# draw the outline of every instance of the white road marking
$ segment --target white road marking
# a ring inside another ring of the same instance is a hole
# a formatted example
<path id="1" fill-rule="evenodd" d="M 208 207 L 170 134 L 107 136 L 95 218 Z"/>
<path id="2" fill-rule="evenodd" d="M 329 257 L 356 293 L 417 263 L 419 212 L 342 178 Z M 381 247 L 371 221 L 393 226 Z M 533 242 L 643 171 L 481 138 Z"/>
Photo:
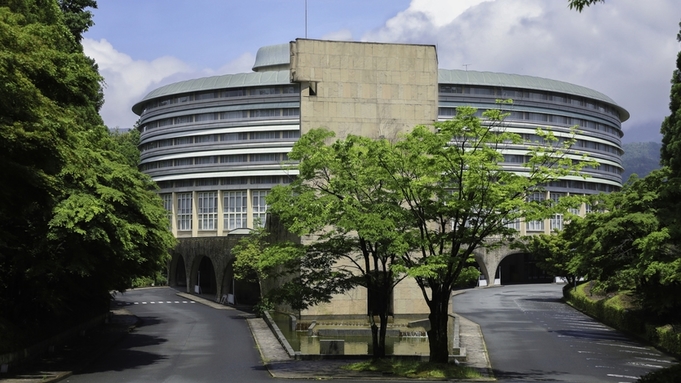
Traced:
<path id="1" fill-rule="evenodd" d="M 665 368 L 662 366 L 649 364 L 645 363 L 631 362 L 627 362 L 626 364 L 640 367 L 655 368 Z"/>
<path id="2" fill-rule="evenodd" d="M 648 361 L 662 363 L 666 363 L 671 364 L 672 362 L 673 361 L 665 360 L 655 359 L 651 358 L 635 357 L 635 359 L 645 360 Z"/>

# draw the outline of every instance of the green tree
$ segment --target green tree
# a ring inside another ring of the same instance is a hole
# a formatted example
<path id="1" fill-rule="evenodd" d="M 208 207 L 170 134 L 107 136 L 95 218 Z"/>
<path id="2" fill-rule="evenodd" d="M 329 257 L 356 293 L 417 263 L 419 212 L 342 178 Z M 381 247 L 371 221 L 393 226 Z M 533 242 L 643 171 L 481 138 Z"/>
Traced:
<path id="1" fill-rule="evenodd" d="M 646 311 L 657 315 L 661 318 L 676 315 L 681 306 L 681 263 L 669 229 L 659 219 L 660 211 L 668 208 L 660 198 L 660 193 L 669 175 L 669 168 L 654 171 L 644 179 L 634 179 L 624 187 L 622 192 L 592 196 L 593 211 L 583 218 L 574 220 L 567 225 L 563 236 L 568 238 L 575 251 L 578 270 L 583 270 L 588 279 L 595 282 L 594 291 L 602 293 L 625 290 L 632 291 Z"/>
<path id="2" fill-rule="evenodd" d="M 256 308 L 259 311 L 270 310 L 273 303 L 285 303 L 295 310 L 302 310 L 314 305 L 324 302 L 328 302 L 334 294 L 342 293 L 350 287 L 349 281 L 352 276 L 333 268 L 334 258 L 326 257 L 313 249 L 287 239 L 276 238 L 264 228 L 257 228 L 249 235 L 241 239 L 231 251 L 235 256 L 234 267 L 235 278 L 255 281 L 260 285 L 260 300 Z M 272 217 L 269 221 L 276 219 Z"/>
<path id="3" fill-rule="evenodd" d="M 670 99 L 669 108 L 671 113 L 663 121 L 661 128 L 661 132 L 663 136 L 661 152 L 661 165 L 670 166 L 672 173 L 675 177 L 681 176 L 681 51 L 677 54 L 676 64 L 676 68 L 673 72 L 671 82 Z M 681 31 L 677 35 L 677 41 L 681 42 Z M 681 22 L 679 25 L 681 29 Z"/>
<path id="4" fill-rule="evenodd" d="M 449 355 L 447 326 L 451 293 L 468 261 L 478 248 L 495 246 L 517 233 L 506 224 L 522 217 L 529 219 L 542 219 L 557 212 L 558 207 L 548 202 L 528 202 L 528 195 L 542 190 L 542 186 L 563 176 L 574 175 L 585 163 L 583 157 L 570 158 L 566 155 L 575 138 L 559 140 L 550 132 L 537 130 L 542 142 L 523 142 L 520 136 L 504 129 L 502 122 L 505 115 L 501 110 L 489 110 L 483 113 L 484 124 L 476 115 L 476 109 L 461 106 L 453 120 L 435 124 L 435 131 L 430 127 L 418 126 L 401 140 L 377 155 L 384 175 L 378 178 L 389 180 L 384 187 L 398 195 L 399 206 L 409 217 L 407 234 L 411 250 L 402 254 L 398 269 L 415 278 L 430 310 L 430 328 L 428 332 L 431 362 L 446 363 Z M 529 157 L 524 175 L 507 171 L 500 165 L 504 159 L 500 149 L 516 144 L 530 145 Z"/>
<path id="5" fill-rule="evenodd" d="M 122 131 L 117 128 L 110 132 L 115 146 L 113 150 L 123 155 L 127 164 L 132 168 L 136 168 L 140 162 L 140 152 L 138 147 L 140 140 L 140 132 L 134 128 L 126 131 Z"/>
<path id="6" fill-rule="evenodd" d="M 0 195 L 6 202 L 0 208 L 0 292 L 1 317 L 29 329 L 81 319 L 81 314 L 108 310 L 109 291 L 127 288 L 132 278 L 149 273 L 164 265 L 168 248 L 174 244 L 160 200 L 153 191 L 153 182 L 130 164 L 103 124 L 98 112 L 102 102 L 101 78 L 66 25 L 63 12 L 55 0 L 8 0 L 0 8 L 0 101 L 4 105 L 0 117 Z"/>
<path id="7" fill-rule="evenodd" d="M 64 15 L 64 22 L 78 43 L 82 40 L 82 34 L 95 24 L 92 19 L 93 15 L 87 8 L 97 9 L 97 4 L 95 0 L 58 0 L 59 5 Z"/>
<path id="8" fill-rule="evenodd" d="M 548 274 L 561 277 L 570 285 L 575 284 L 578 279 L 586 274 L 582 271 L 580 267 L 576 244 L 572 241 L 571 231 L 579 227 L 576 223 L 567 227 L 562 231 L 548 235 L 544 234 L 529 236 L 524 239 L 520 245 L 523 250 L 534 256 L 537 261 L 537 266 Z M 573 221 L 579 218 L 573 218 Z"/>
<path id="9" fill-rule="evenodd" d="M 307 257 L 326 259 L 339 275 L 345 277 L 345 288 L 361 286 L 366 288 L 369 302 L 367 315 L 371 322 L 373 358 L 385 357 L 385 342 L 388 318 L 391 313 L 389 302 L 394 286 L 404 277 L 394 272 L 393 267 L 399 260 L 399 255 L 409 249 L 404 237 L 406 218 L 404 211 L 399 207 L 401 201 L 398 195 L 384 187 L 376 155 L 383 151 L 377 147 L 388 145 L 387 141 L 351 136 L 327 145 L 327 140 L 333 139 L 333 133 L 322 129 L 315 129 L 304 135 L 295 145 L 288 158 L 299 162 L 298 168 L 300 175 L 290 186 L 274 188 L 268 198 L 269 210 L 279 218 L 290 231 L 300 236 L 313 236 L 317 237 L 308 245 Z"/>

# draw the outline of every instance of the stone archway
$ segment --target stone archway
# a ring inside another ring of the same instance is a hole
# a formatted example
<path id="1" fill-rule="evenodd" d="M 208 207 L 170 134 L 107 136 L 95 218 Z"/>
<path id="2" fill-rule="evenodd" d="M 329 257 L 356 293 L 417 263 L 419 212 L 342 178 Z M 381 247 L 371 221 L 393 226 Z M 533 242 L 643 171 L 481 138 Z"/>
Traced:
<path id="1" fill-rule="evenodd" d="M 201 294 L 217 294 L 217 290 L 216 275 L 212 260 L 207 256 L 203 256 L 202 255 L 195 266 L 195 272 L 192 273 L 192 276 L 194 291 Z M 197 286 L 199 290 L 195 290 Z"/>
<path id="2" fill-rule="evenodd" d="M 182 255 L 174 252 L 168 266 L 168 286 L 175 287 L 187 287 L 187 272 L 185 259 Z"/>
<path id="3" fill-rule="evenodd" d="M 550 283 L 554 282 L 554 277 L 549 275 L 538 267 L 537 267 L 535 258 L 530 254 L 522 252 L 518 252 L 506 255 L 499 264 L 502 285 L 517 284 Z"/>

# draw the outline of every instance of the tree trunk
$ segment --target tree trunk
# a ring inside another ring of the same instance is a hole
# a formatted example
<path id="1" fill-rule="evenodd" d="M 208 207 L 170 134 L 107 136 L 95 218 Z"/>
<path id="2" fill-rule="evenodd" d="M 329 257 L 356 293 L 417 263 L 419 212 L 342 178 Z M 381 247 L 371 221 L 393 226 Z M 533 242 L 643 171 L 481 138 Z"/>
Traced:
<path id="1" fill-rule="evenodd" d="M 386 337 L 389 313 L 389 302 L 392 290 L 392 274 L 389 272 L 385 273 L 373 272 L 372 278 L 368 278 L 367 288 L 369 297 L 369 312 L 372 334 L 372 359 L 380 359 L 386 357 Z M 379 323 L 376 324 L 375 317 L 379 317 Z"/>
<path id="2" fill-rule="evenodd" d="M 433 291 L 432 301 L 429 304 L 430 312 L 429 316 L 430 324 L 430 329 L 427 333 L 429 342 L 429 349 L 430 351 L 429 362 L 434 363 L 448 363 L 449 359 L 449 349 L 448 326 L 449 314 L 448 310 L 450 294 L 448 292 Z"/>

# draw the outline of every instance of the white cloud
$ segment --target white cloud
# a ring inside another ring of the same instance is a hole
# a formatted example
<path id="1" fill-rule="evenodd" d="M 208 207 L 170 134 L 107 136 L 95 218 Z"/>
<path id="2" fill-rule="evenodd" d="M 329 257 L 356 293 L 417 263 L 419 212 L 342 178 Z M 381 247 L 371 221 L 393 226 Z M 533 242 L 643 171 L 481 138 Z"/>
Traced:
<path id="1" fill-rule="evenodd" d="M 174 75 L 188 72 L 192 69 L 188 65 L 173 57 L 161 57 L 152 61 L 134 60 L 126 54 L 118 51 L 105 39 L 98 41 L 87 39 L 83 40 L 84 53 L 97 61 L 100 73 L 105 78 L 105 103 L 101 111 L 105 124 L 110 128 L 130 129 L 138 118 L 131 110 L 132 105 L 141 99 L 153 88 L 157 86 L 164 80 Z"/>
<path id="2" fill-rule="evenodd" d="M 326 34 L 321 37 L 322 40 L 347 41 L 352 41 L 353 39 L 352 32 L 348 29 L 342 29 L 340 30 L 331 32 Z"/>
<path id="3" fill-rule="evenodd" d="M 678 28 L 678 0 L 658 0 L 654 7 L 638 0 L 622 0 L 596 4 L 580 13 L 567 9 L 567 0 L 554 1 L 536 0 L 496 0 L 480 1 L 412 0 L 410 7 L 385 23 L 382 27 L 363 36 L 362 40 L 393 42 L 425 43 L 437 45 L 440 68 L 463 69 L 464 63 L 471 70 L 513 73 L 537 76 L 570 82 L 588 87 L 608 95 L 631 113 L 631 120 L 623 125 L 625 130 L 645 127 L 651 141 L 660 137 L 649 127 L 659 123 L 668 112 L 669 81 L 680 46 L 675 39 Z"/>
<path id="4" fill-rule="evenodd" d="M 255 61 L 255 56 L 250 53 L 244 53 L 235 59 L 222 66 L 216 71 L 207 70 L 210 75 L 216 75 L 252 72 L 252 68 Z"/>

